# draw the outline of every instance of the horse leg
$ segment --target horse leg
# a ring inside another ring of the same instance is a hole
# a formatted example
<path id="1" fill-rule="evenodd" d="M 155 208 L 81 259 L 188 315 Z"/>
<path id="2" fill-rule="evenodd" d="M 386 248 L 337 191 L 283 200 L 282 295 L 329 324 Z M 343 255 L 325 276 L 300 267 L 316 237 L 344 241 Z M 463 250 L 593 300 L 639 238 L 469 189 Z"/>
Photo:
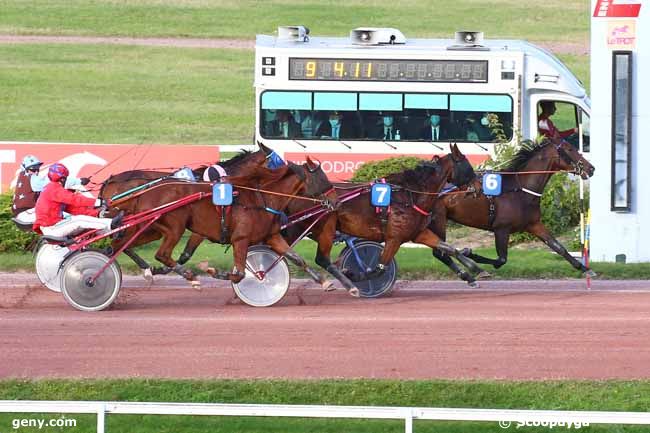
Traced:
<path id="1" fill-rule="evenodd" d="M 551 235 L 548 230 L 541 221 L 540 221 L 529 226 L 526 230 L 540 239 L 551 249 L 563 257 L 577 270 L 581 271 L 585 276 L 594 277 L 598 275 L 593 270 L 587 267 L 580 261 L 571 256 L 564 246 Z"/>
<path id="2" fill-rule="evenodd" d="M 188 240 L 184 249 L 183 253 L 179 256 L 178 263 L 185 264 L 192 256 L 198 247 L 204 239 L 204 237 L 200 235 L 193 233 Z"/>
<path id="3" fill-rule="evenodd" d="M 315 261 L 318 265 L 324 269 L 341 282 L 344 288 L 349 291 L 356 288 L 350 279 L 346 276 L 343 273 L 336 265 L 331 262 L 331 250 L 333 243 L 333 237 L 331 232 L 326 232 L 325 230 L 321 230 L 315 237 L 317 244 L 317 251 Z"/>
<path id="4" fill-rule="evenodd" d="M 384 248 L 380 257 L 377 264 L 373 270 L 366 274 L 365 273 L 364 279 L 369 280 L 373 279 L 381 275 L 385 272 L 386 267 L 394 257 L 402 244 L 401 240 L 393 238 L 387 238 L 385 242 Z"/>
<path id="5" fill-rule="evenodd" d="M 443 241 L 429 229 L 425 229 L 417 235 L 414 241 L 421 244 L 428 246 L 431 248 L 435 248 L 442 252 L 454 257 L 471 272 L 477 275 L 479 279 L 490 275 L 479 267 L 474 261 L 469 258 L 464 256 L 461 252 L 451 245 Z"/>
<path id="6" fill-rule="evenodd" d="M 139 256 L 136 252 L 129 249 L 124 250 L 124 252 L 127 256 L 133 260 L 143 272 L 143 276 L 147 282 L 152 283 L 153 281 L 153 276 L 151 267 L 143 258 Z"/>
<path id="7" fill-rule="evenodd" d="M 508 228 L 494 230 L 495 238 L 495 244 L 498 257 L 497 259 L 493 259 L 473 253 L 471 249 L 463 249 L 462 251 L 463 255 L 470 258 L 476 262 L 479 263 L 492 265 L 495 269 L 498 269 L 507 263 L 507 250 L 510 232 Z"/>
<path id="8" fill-rule="evenodd" d="M 181 227 L 176 229 L 160 223 L 155 223 L 152 227 L 162 234 L 162 240 L 160 246 L 155 255 L 155 258 L 166 266 L 170 268 L 176 273 L 188 280 L 191 284 L 193 288 L 199 289 L 200 285 L 199 281 L 195 279 L 195 277 L 191 270 L 185 268 L 180 264 L 173 260 L 172 256 L 171 256 L 173 249 L 180 239 L 184 230 L 184 225 L 179 224 L 175 227 Z"/>
<path id="9" fill-rule="evenodd" d="M 452 259 L 449 255 L 437 249 L 432 249 L 432 255 L 437 259 L 444 264 L 462 280 L 467 282 L 470 287 L 477 288 L 479 287 L 479 285 L 471 274 L 465 270 L 459 267 Z"/>
<path id="10" fill-rule="evenodd" d="M 449 255 L 433 247 L 432 251 L 432 255 L 437 259 L 444 264 L 462 280 L 467 282 L 470 287 L 477 288 L 478 284 L 472 275 L 457 265 Z M 437 211 L 428 228 L 443 241 L 446 241 L 446 225 L 447 223 L 446 210 L 443 208 Z"/>
<path id="11" fill-rule="evenodd" d="M 294 251 L 290 247 L 282 236 L 278 233 L 270 237 L 266 242 L 276 253 L 284 256 L 304 271 L 316 282 L 320 284 L 323 289 L 328 290 L 332 290 L 332 283 L 324 278 L 316 271 L 310 268 L 304 260 Z"/>

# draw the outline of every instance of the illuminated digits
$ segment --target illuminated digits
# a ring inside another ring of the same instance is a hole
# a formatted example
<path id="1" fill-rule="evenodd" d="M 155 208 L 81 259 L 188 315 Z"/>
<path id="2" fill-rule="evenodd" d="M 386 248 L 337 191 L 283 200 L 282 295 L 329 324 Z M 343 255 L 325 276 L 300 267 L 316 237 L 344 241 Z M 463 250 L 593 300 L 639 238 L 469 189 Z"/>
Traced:
<path id="1" fill-rule="evenodd" d="M 335 62 L 334 68 L 335 72 L 336 73 L 337 73 L 339 77 L 343 77 L 344 71 L 344 63 L 342 62 Z"/>
<path id="2" fill-rule="evenodd" d="M 358 62 L 356 63 L 355 74 L 355 78 L 358 77 L 359 77 L 360 71 L 360 63 Z"/>
<path id="3" fill-rule="evenodd" d="M 306 72 L 305 76 L 309 78 L 311 78 L 315 77 L 316 73 L 316 62 L 312 61 L 310 61 L 306 63 Z"/>
<path id="4" fill-rule="evenodd" d="M 372 63 L 368 63 L 367 77 L 370 78 L 371 76 L 372 67 Z"/>

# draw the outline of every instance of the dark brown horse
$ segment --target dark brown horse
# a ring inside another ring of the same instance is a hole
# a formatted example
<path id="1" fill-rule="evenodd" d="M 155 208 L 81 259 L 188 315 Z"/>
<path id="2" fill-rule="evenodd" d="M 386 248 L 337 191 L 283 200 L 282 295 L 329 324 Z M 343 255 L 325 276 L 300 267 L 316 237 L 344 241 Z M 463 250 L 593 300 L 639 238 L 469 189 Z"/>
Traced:
<path id="1" fill-rule="evenodd" d="M 231 272 L 219 273 L 218 277 L 237 282 L 244 278 L 245 265 L 248 246 L 266 242 L 275 252 L 283 255 L 297 264 L 325 288 L 331 284 L 308 267 L 302 258 L 293 251 L 280 234 L 280 222 L 277 215 L 268 210 L 285 211 L 289 201 L 300 199 L 296 194 L 304 194 L 310 203 L 331 203 L 336 197 L 324 197 L 333 194 L 333 189 L 322 169 L 308 158 L 306 164 L 300 165 L 290 164 L 275 170 L 259 167 L 253 168 L 248 176 L 233 177 L 229 179 L 238 193 L 232 206 L 226 211 L 225 230 L 222 230 L 221 210 L 213 205 L 209 196 L 162 215 L 150 228 L 162 236 L 162 242 L 155 255 L 156 259 L 190 281 L 194 281 L 194 275 L 171 257 L 172 251 L 186 229 L 213 242 L 232 244 L 233 249 L 234 267 Z M 212 185 L 207 183 L 195 183 L 166 180 L 148 190 L 121 203 L 117 207 L 130 213 L 135 213 L 162 205 L 198 192 L 208 193 L 212 192 Z M 125 237 L 116 242 L 118 247 L 134 233 L 137 227 L 131 227 Z M 150 242 L 149 238 L 135 240 L 135 246 Z M 246 189 L 246 187 L 259 187 L 263 192 Z"/>
<path id="2" fill-rule="evenodd" d="M 470 269 L 477 273 L 483 272 L 475 263 L 465 257 L 458 250 L 444 242 L 427 227 L 431 219 L 431 211 L 440 191 L 447 181 L 463 186 L 476 177 L 472 166 L 456 145 L 452 145 L 450 154 L 432 161 L 422 163 L 414 169 L 391 175 L 385 179 L 393 188 L 390 210 L 383 222 L 371 203 L 367 184 L 347 184 L 338 186 L 337 193 L 339 197 L 356 188 L 364 190 L 356 197 L 347 201 L 340 201 L 336 212 L 317 224 L 311 231 L 311 237 L 317 241 L 318 247 L 315 261 L 342 282 L 347 289 L 354 285 L 336 266 L 331 263 L 330 256 L 335 228 L 348 235 L 386 243 L 376 268 L 366 276 L 350 275 L 351 280 L 371 279 L 382 273 L 404 242 L 414 242 L 443 250 L 455 256 Z M 287 230 L 288 241 L 294 240 L 307 224 L 300 224 Z M 288 207 L 291 213 L 299 212 L 309 205 L 303 203 L 295 202 Z"/>
<path id="3" fill-rule="evenodd" d="M 593 271 L 571 256 L 567 251 L 550 233 L 541 220 L 540 200 L 546 185 L 554 171 L 562 170 L 571 171 L 585 179 L 592 176 L 595 169 L 575 148 L 565 141 L 557 142 L 546 140 L 538 144 L 531 143 L 528 147 L 522 148 L 508 166 L 502 170 L 502 193 L 492 198 L 482 193 L 482 184 L 479 178 L 471 185 L 476 192 L 465 194 L 456 194 L 443 197 L 435 206 L 433 219 L 428 228 L 445 240 L 447 220 L 450 219 L 464 225 L 494 232 L 498 259 L 492 259 L 478 255 L 467 249 L 463 253 L 479 263 L 489 264 L 498 269 L 507 262 L 508 242 L 511 233 L 526 232 L 533 234 L 568 261 L 576 269 L 595 276 Z M 456 266 L 448 255 L 439 250 L 433 250 L 434 256 L 446 264 L 464 280 L 471 284 L 474 279 Z M 518 172 L 540 172 L 526 174 Z"/>
<path id="4" fill-rule="evenodd" d="M 158 182 L 169 178 L 173 173 L 167 171 L 147 170 L 132 170 L 113 175 L 103 182 L 99 194 L 100 198 L 111 200 L 123 194 L 127 196 L 129 191 L 148 184 L 154 185 Z M 260 150 L 255 152 L 243 151 L 231 159 L 219 163 L 229 174 L 235 176 L 246 173 L 255 167 L 265 164 L 272 150 L 259 143 Z M 150 279 L 152 275 L 169 273 L 172 269 L 165 267 L 152 267 L 130 247 L 125 252 L 144 272 L 145 278 Z M 189 238 L 183 252 L 178 259 L 178 263 L 183 264 L 187 262 L 204 239 L 199 235 L 193 233 Z M 162 234 L 153 230 L 147 230 L 140 235 L 149 242 L 159 239 Z M 202 179 L 203 173 L 207 166 L 202 166 L 192 172 L 198 179 Z"/>

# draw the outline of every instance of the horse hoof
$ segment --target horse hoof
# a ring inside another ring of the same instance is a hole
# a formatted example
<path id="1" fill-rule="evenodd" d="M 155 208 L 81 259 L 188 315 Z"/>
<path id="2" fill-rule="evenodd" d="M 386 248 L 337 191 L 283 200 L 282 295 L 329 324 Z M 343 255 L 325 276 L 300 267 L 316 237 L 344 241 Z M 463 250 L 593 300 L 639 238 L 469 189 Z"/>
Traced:
<path id="1" fill-rule="evenodd" d="M 351 289 L 347 292 L 353 297 L 358 298 L 360 297 L 360 293 L 357 287 L 354 288 Z"/>
<path id="2" fill-rule="evenodd" d="M 321 285 L 325 292 L 336 290 L 335 289 L 333 282 L 329 280 L 325 280 Z"/>
<path id="3" fill-rule="evenodd" d="M 190 282 L 192 289 L 199 291 L 201 291 L 202 290 L 200 281 L 196 280 L 195 280 L 190 281 Z"/>
<path id="4" fill-rule="evenodd" d="M 481 271 L 476 277 L 478 279 L 484 279 L 491 278 L 492 276 L 489 272 L 485 271 Z"/>
<path id="5" fill-rule="evenodd" d="M 478 281 L 471 281 L 473 282 L 468 282 L 468 284 L 471 288 L 475 288 L 476 289 L 480 288 L 480 285 Z"/>
<path id="6" fill-rule="evenodd" d="M 143 271 L 143 276 L 145 280 L 146 280 L 148 284 L 152 284 L 153 282 L 153 274 L 151 268 L 148 268 Z"/>
<path id="7" fill-rule="evenodd" d="M 463 248 L 460 252 L 463 256 L 468 257 L 472 254 L 472 249 L 468 248 Z"/>
<path id="8" fill-rule="evenodd" d="M 586 270 L 583 274 L 585 277 L 594 278 L 598 276 L 598 274 L 594 271 L 591 269 Z"/>

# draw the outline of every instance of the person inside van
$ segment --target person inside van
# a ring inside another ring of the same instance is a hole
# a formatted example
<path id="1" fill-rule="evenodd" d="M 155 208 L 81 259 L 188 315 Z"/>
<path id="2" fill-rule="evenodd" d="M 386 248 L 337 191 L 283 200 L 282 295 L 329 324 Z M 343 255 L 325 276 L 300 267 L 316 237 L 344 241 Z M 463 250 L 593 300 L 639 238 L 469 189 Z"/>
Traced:
<path id="1" fill-rule="evenodd" d="M 543 101 L 539 104 L 542 110 L 541 114 L 538 117 L 538 129 L 540 133 L 546 137 L 557 140 L 565 139 L 566 138 L 573 134 L 578 133 L 578 129 L 577 127 L 562 131 L 558 130 L 550 118 L 556 111 L 556 107 L 554 101 Z"/>

